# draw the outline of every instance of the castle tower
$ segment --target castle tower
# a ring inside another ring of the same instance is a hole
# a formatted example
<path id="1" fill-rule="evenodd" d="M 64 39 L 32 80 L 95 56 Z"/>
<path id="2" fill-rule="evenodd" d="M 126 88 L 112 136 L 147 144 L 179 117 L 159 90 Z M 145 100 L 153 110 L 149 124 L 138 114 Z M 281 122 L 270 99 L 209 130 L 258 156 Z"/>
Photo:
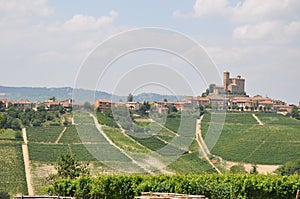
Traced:
<path id="1" fill-rule="evenodd" d="M 230 83 L 230 73 L 228 72 L 224 72 L 223 79 L 224 83 L 223 81 L 224 86 L 224 90 L 227 91 L 228 90 L 228 86 Z"/>

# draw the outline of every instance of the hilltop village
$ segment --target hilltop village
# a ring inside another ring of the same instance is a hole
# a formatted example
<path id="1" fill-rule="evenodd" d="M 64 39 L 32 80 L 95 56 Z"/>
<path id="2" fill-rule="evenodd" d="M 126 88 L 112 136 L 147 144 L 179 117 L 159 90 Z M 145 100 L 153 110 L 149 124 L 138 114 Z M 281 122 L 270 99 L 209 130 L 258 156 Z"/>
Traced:
<path id="1" fill-rule="evenodd" d="M 245 89 L 245 79 L 240 76 L 230 77 L 230 72 L 224 72 L 223 79 L 223 85 L 210 84 L 204 93 L 200 96 L 188 96 L 181 100 L 174 102 L 166 100 L 147 102 L 150 106 L 152 111 L 156 111 L 160 113 L 165 112 L 170 112 L 170 108 L 177 111 L 190 110 L 194 110 L 200 107 L 209 108 L 215 110 L 225 111 L 246 112 L 256 111 L 263 112 L 274 112 L 286 115 L 291 113 L 296 106 L 300 110 L 300 101 L 298 105 L 288 104 L 283 101 L 259 95 L 251 96 L 247 95 Z M 26 99 L 22 99 L 17 101 L 13 101 L 8 99 L 0 99 L 0 108 L 5 109 L 11 106 L 15 108 L 24 109 L 31 109 L 35 110 L 42 109 L 46 110 L 59 109 L 68 112 L 74 109 L 82 109 L 85 105 L 77 103 L 74 103 L 72 99 L 68 99 L 57 101 L 56 101 L 55 97 L 48 99 L 41 102 L 37 101 L 32 102 Z M 133 95 L 132 99 L 125 102 L 115 102 L 105 99 L 96 100 L 93 107 L 101 112 L 105 112 L 106 110 L 110 110 L 114 106 L 127 106 L 129 110 L 138 110 L 145 103 L 133 101 Z"/>
<path id="2" fill-rule="evenodd" d="M 169 111 L 171 107 L 175 107 L 177 111 L 188 110 L 192 110 L 197 108 L 202 107 L 210 108 L 216 110 L 236 111 L 243 112 L 255 111 L 266 112 L 274 112 L 286 115 L 292 112 L 292 111 L 296 105 L 290 104 L 290 105 L 280 100 L 272 99 L 268 97 L 264 97 L 260 95 L 250 96 L 246 94 L 245 87 L 245 79 L 240 76 L 234 77 L 230 77 L 230 72 L 224 72 L 223 85 L 219 85 L 211 84 L 207 90 L 200 96 L 195 97 L 193 96 L 188 96 L 180 101 L 175 102 L 171 102 L 166 100 L 155 102 L 149 102 L 152 108 L 160 113 Z M 122 102 L 114 102 L 107 100 L 100 99 L 95 101 L 94 108 L 99 110 L 101 112 L 106 112 L 104 111 L 109 110 L 114 106 L 121 106 L 125 105 L 131 110 L 138 110 L 144 102 L 135 102 L 130 100 L 126 103 Z M 299 101 L 298 109 L 300 110 L 300 103 Z"/>

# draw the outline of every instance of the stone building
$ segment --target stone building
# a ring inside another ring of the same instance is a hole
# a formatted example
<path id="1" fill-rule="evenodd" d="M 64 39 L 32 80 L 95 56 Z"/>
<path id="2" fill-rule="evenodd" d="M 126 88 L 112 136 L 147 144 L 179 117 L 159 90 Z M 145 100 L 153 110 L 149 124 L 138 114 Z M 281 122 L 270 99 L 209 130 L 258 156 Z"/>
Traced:
<path id="1" fill-rule="evenodd" d="M 226 93 L 234 94 L 238 94 L 243 95 L 245 92 L 245 79 L 240 76 L 234 77 L 235 78 L 230 78 L 230 73 L 228 72 L 224 72 L 224 79 L 223 77 L 224 85 L 224 89 Z"/>

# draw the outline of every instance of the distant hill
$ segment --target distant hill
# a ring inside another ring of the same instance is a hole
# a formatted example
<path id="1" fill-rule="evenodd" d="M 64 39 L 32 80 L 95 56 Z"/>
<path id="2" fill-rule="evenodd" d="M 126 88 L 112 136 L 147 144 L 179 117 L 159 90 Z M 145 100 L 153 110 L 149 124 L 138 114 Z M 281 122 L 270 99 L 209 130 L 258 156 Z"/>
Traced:
<path id="1" fill-rule="evenodd" d="M 6 98 L 12 100 L 27 99 L 31 101 L 43 101 L 52 97 L 55 96 L 58 101 L 69 98 L 72 98 L 73 92 L 73 88 L 69 87 L 54 88 L 40 87 L 14 87 L 0 86 L 0 98 Z M 178 101 L 186 96 L 163 95 L 155 93 L 143 93 L 138 95 L 134 96 L 134 101 L 161 101 L 166 98 L 168 101 Z M 94 92 L 93 90 L 81 89 L 77 89 L 77 95 L 76 99 L 77 103 L 83 103 L 85 100 L 84 96 L 94 96 L 95 94 L 95 99 L 112 99 L 112 95 L 106 92 L 98 91 Z M 127 96 L 115 96 L 114 94 L 113 99 L 118 99 L 126 102 Z"/>

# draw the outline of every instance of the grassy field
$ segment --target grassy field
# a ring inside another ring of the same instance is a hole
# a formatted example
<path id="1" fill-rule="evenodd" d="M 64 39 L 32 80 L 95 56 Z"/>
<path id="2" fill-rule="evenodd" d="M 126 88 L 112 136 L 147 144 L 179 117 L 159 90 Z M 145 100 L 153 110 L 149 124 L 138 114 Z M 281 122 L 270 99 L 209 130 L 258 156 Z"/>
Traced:
<path id="1" fill-rule="evenodd" d="M 73 124 L 72 126 L 68 126 L 66 130 L 63 135 L 59 141 L 59 143 L 69 144 L 76 143 L 81 143 L 81 140 L 77 132 L 77 130 Z"/>
<path id="2" fill-rule="evenodd" d="M 13 196 L 20 193 L 27 194 L 27 188 L 25 174 L 23 158 L 22 153 L 22 148 L 21 143 L 12 142 L 8 141 L 1 141 L 0 139 L 0 191 L 4 191 L 9 193 L 12 197 Z"/>
<path id="3" fill-rule="evenodd" d="M 175 160 L 172 164 L 168 165 L 167 169 L 176 173 L 177 174 L 195 174 L 212 173 L 216 173 L 215 169 L 206 161 L 200 157 L 198 152 L 192 152 L 194 153 L 186 154 L 182 155 L 179 159 Z"/>
<path id="4" fill-rule="evenodd" d="M 300 156 L 300 122 L 293 119 L 284 117 L 284 116 L 273 114 L 257 114 L 258 118 L 266 125 L 261 126 L 257 124 L 253 117 L 249 114 L 226 114 L 226 121 L 221 136 L 212 151 L 213 154 L 220 156 L 226 160 L 262 164 L 282 164 L 288 161 L 298 159 Z M 208 113 L 204 118 L 201 126 L 204 136 L 207 131 L 209 124 L 210 115 Z"/>
<path id="5" fill-rule="evenodd" d="M 144 153 L 149 152 L 149 150 L 136 142 L 136 141 L 125 134 L 119 129 L 114 128 L 110 127 L 103 127 L 103 130 L 105 133 L 109 138 L 111 140 L 118 146 L 124 150 L 128 152 L 139 153 Z"/>
<path id="6" fill-rule="evenodd" d="M 37 142 L 50 143 L 54 143 L 64 128 L 65 127 L 59 126 L 51 126 L 47 127 L 33 127 L 27 128 L 27 133 L 28 141 L 31 142 Z"/>

